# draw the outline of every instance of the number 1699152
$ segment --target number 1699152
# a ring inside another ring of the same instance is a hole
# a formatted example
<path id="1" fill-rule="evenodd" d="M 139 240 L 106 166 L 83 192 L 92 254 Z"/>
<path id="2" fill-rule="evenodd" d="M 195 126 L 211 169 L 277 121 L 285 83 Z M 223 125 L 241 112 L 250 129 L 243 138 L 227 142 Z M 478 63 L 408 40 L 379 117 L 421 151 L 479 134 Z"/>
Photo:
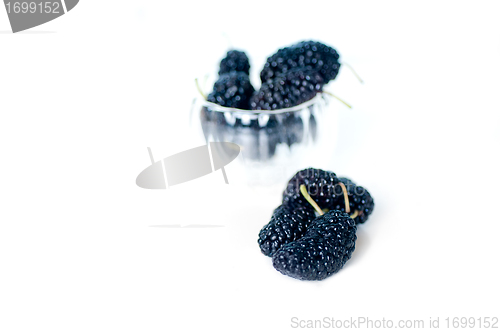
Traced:
<path id="1" fill-rule="evenodd" d="M 5 4 L 8 14 L 14 13 L 17 14 L 33 14 L 38 13 L 43 14 L 41 13 L 50 14 L 59 14 L 61 9 L 59 2 L 7 2 Z"/>

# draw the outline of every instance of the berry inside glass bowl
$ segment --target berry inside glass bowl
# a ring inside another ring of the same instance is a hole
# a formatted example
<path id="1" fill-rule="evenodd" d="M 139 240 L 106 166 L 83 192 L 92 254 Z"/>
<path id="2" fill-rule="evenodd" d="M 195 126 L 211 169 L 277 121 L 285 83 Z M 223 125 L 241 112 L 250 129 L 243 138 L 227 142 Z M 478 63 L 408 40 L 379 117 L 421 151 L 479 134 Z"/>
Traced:
<path id="1" fill-rule="evenodd" d="M 331 159 L 336 142 L 337 120 L 336 107 L 329 103 L 329 96 L 324 93 L 318 93 L 315 97 L 296 106 L 274 110 L 249 110 L 225 107 L 210 102 L 199 96 L 193 105 L 191 116 L 191 125 L 193 129 L 204 143 L 213 142 L 231 142 L 239 145 L 241 149 L 240 155 L 232 164 L 227 166 L 228 175 L 231 179 L 230 183 L 240 183 L 255 186 L 271 186 L 276 184 L 282 186 L 283 182 L 299 169 L 313 165 L 317 167 L 326 166 Z"/>
<path id="2" fill-rule="evenodd" d="M 249 56 L 242 50 L 230 50 L 220 62 L 218 76 L 209 95 L 205 95 L 199 85 L 197 86 L 202 98 L 198 98 L 194 108 L 196 116 L 191 116 L 194 126 L 201 129 L 205 142 L 230 142 L 239 145 L 241 153 L 234 171 L 238 173 L 237 180 L 245 183 L 269 185 L 282 182 L 299 169 L 308 166 L 321 167 L 331 159 L 336 140 L 336 114 L 334 108 L 328 105 L 327 93 L 323 89 L 328 83 L 336 78 L 340 68 L 339 55 L 335 49 L 320 42 L 310 40 L 301 42 L 280 49 L 268 58 L 260 74 L 260 87 L 253 87 L 250 76 L 251 70 Z"/>

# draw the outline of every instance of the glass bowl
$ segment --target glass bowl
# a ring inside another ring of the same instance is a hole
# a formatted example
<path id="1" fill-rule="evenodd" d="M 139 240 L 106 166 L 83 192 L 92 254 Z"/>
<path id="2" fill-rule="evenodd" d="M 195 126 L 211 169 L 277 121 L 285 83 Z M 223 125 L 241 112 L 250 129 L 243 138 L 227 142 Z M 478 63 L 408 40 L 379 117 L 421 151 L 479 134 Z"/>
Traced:
<path id="1" fill-rule="evenodd" d="M 230 183 L 239 183 L 255 186 L 269 186 L 278 185 L 283 187 L 288 179 L 298 171 L 306 167 L 327 168 L 327 164 L 331 160 L 337 137 L 337 110 L 329 102 L 330 96 L 319 92 L 313 99 L 294 107 L 276 110 L 247 110 L 224 107 L 207 101 L 202 97 L 196 98 L 191 113 L 191 125 L 204 143 L 213 142 L 230 142 L 239 145 L 241 150 L 239 155 L 233 163 L 227 166 L 227 175 Z"/>

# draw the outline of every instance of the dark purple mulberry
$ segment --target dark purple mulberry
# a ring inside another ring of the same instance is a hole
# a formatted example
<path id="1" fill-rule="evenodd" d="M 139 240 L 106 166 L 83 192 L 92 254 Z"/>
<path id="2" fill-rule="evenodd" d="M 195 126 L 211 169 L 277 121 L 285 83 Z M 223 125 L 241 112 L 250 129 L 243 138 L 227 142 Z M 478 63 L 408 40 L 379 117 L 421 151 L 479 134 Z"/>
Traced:
<path id="1" fill-rule="evenodd" d="M 326 278 L 339 271 L 350 258 L 355 248 L 356 236 L 356 225 L 349 215 L 340 211 L 333 210 L 317 218 L 311 223 L 303 237 L 296 241 L 283 245 L 273 256 L 273 265 L 279 272 L 290 277 L 302 280 L 321 280 Z"/>
<path id="2" fill-rule="evenodd" d="M 261 88 L 255 92 L 250 101 L 250 106 L 252 110 L 271 110 L 287 108 L 295 106 L 305 102 L 315 97 L 318 93 L 322 91 L 324 80 L 319 73 L 308 68 L 297 68 L 262 84 Z"/>
<path id="3" fill-rule="evenodd" d="M 312 220 L 315 219 L 315 215 L 312 209 L 308 208 L 300 208 L 293 210 L 288 210 L 282 205 L 274 210 L 272 217 L 269 223 L 262 228 L 259 234 L 258 242 L 263 254 L 267 256 L 271 256 L 285 244 L 295 241 L 303 236 Z"/>
<path id="4" fill-rule="evenodd" d="M 250 98 L 255 91 L 247 74 L 243 72 L 229 72 L 231 73 L 222 74 L 215 83 L 212 91 L 207 98 L 208 101 L 222 106 L 243 109 L 249 109 L 249 102 Z"/>
<path id="5" fill-rule="evenodd" d="M 337 198 L 343 197 L 342 189 L 338 186 L 339 180 L 335 173 L 329 171 L 325 171 L 320 169 L 308 168 L 298 172 L 290 179 L 284 192 L 282 204 L 290 209 L 294 209 L 310 205 L 303 196 L 300 190 L 300 186 L 304 184 L 310 196 L 318 205 L 322 209 L 329 208 Z"/>
<path id="6" fill-rule="evenodd" d="M 296 68 L 310 67 L 314 70 L 320 73 L 324 80 L 324 85 L 335 78 L 340 70 L 339 55 L 335 49 L 321 43 L 313 41 L 304 41 L 297 44 L 278 50 L 275 54 L 268 58 L 263 70 L 260 75 L 263 83 Z"/>
<path id="7" fill-rule="evenodd" d="M 228 51 L 226 57 L 221 60 L 220 65 L 220 69 L 218 74 L 220 75 L 234 71 L 243 72 L 249 75 L 250 64 L 247 56 L 244 52 L 235 50 L 230 50 L 232 51 Z"/>
<path id="8" fill-rule="evenodd" d="M 344 178 L 339 178 L 340 181 L 345 184 L 348 193 L 350 212 L 351 216 L 357 210 L 359 215 L 354 218 L 356 224 L 364 223 L 372 212 L 374 208 L 374 201 L 369 192 L 364 188 L 360 186 L 355 185 L 350 179 Z M 328 209 L 333 210 L 339 210 L 345 213 L 345 201 L 343 195 L 341 198 L 340 196 L 335 199 L 331 205 L 327 206 Z"/>

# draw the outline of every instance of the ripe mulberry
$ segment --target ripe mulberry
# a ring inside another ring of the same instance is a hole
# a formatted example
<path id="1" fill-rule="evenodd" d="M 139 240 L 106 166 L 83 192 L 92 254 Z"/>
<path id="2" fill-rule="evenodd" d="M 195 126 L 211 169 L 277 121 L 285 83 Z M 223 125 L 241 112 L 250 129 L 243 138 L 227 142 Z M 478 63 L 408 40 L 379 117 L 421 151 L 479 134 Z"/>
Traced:
<path id="1" fill-rule="evenodd" d="M 303 196 L 300 190 L 300 186 L 304 184 L 310 196 L 319 206 L 321 209 L 330 208 L 338 198 L 343 198 L 343 194 L 341 188 L 338 186 L 339 180 L 335 173 L 329 171 L 325 171 L 320 169 L 309 168 L 300 171 L 295 174 L 288 183 L 286 188 L 283 193 L 283 197 L 282 204 L 290 209 L 294 209 L 310 205 Z"/>
<path id="2" fill-rule="evenodd" d="M 285 73 L 282 75 L 263 83 L 260 89 L 254 93 L 250 101 L 250 106 L 252 110 L 271 110 L 287 108 L 295 106 L 305 102 L 315 97 L 318 93 L 322 91 L 324 80 L 318 72 L 314 71 L 308 68 L 298 68 Z"/>
<path id="3" fill-rule="evenodd" d="M 297 44 L 278 50 L 275 54 L 268 58 L 264 67 L 260 75 L 263 83 L 271 79 L 271 80 L 295 68 L 303 68 L 308 66 L 322 75 L 325 84 L 336 77 L 340 68 L 339 55 L 335 49 L 321 43 L 313 41 L 304 41 Z"/>
<path id="4" fill-rule="evenodd" d="M 302 237 L 306 231 L 311 221 L 315 219 L 315 214 L 310 208 L 300 208 L 293 210 L 288 210 L 282 205 L 281 205 L 274 210 L 272 217 L 269 223 L 262 228 L 259 234 L 258 243 L 263 254 L 267 256 L 271 256 L 284 245 L 296 240 Z"/>
<path id="5" fill-rule="evenodd" d="M 280 272 L 285 275 L 301 280 L 321 280 L 326 278 L 339 271 L 350 258 L 355 248 L 356 234 L 357 229 L 355 223 L 348 214 L 335 210 L 333 210 L 315 219 L 308 228 L 304 236 L 298 240 L 284 245 L 273 256 L 273 266 Z"/>
<path id="6" fill-rule="evenodd" d="M 220 75 L 234 71 L 243 72 L 249 75 L 250 65 L 249 60 L 247 56 L 244 52 L 235 50 L 230 50 L 232 51 L 228 51 L 226 57 L 221 60 L 220 64 L 219 75 Z"/>
<path id="7" fill-rule="evenodd" d="M 358 224 L 364 223 L 372 212 L 374 208 L 374 201 L 372 197 L 368 191 L 364 188 L 360 186 L 355 185 L 352 181 L 346 178 L 339 178 L 340 181 L 345 184 L 348 194 L 350 212 L 351 216 L 357 209 L 358 215 L 354 219 L 357 225 Z M 335 210 L 339 210 L 345 213 L 345 202 L 343 197 L 337 197 L 330 206 L 327 206 L 328 209 Z"/>
<path id="8" fill-rule="evenodd" d="M 249 109 L 249 100 L 255 90 L 251 84 L 248 75 L 243 72 L 234 72 L 222 74 L 215 83 L 212 91 L 207 98 L 208 101 L 222 106 L 243 109 Z"/>

